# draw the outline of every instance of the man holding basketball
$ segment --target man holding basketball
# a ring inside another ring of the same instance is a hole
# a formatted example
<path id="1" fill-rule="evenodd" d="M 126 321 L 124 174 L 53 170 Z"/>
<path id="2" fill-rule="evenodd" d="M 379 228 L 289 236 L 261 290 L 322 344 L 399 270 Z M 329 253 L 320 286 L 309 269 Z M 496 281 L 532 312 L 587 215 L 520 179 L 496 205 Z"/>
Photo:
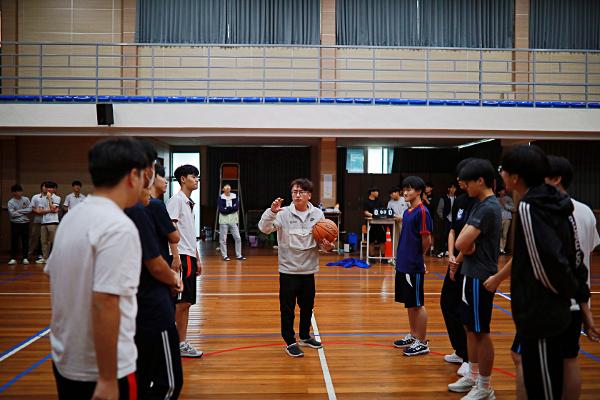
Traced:
<path id="1" fill-rule="evenodd" d="M 291 186 L 292 204 L 286 207 L 282 207 L 283 199 L 278 197 L 272 202 L 271 207 L 265 210 L 258 225 L 260 231 L 266 234 L 277 231 L 278 247 L 278 262 L 280 277 L 280 290 L 279 294 L 281 321 L 281 334 L 286 343 L 285 352 L 292 357 L 302 357 L 304 353 L 299 346 L 305 346 L 317 349 L 322 347 L 321 343 L 310 336 L 310 328 L 315 296 L 315 284 L 314 275 L 319 269 L 318 246 L 330 252 L 334 245 L 324 238 L 320 243 L 316 242 L 312 235 L 313 226 L 324 217 L 323 212 L 310 203 L 313 189 L 312 181 L 304 178 L 293 180 Z M 299 343 L 295 341 L 294 321 L 296 302 L 300 308 Z"/>

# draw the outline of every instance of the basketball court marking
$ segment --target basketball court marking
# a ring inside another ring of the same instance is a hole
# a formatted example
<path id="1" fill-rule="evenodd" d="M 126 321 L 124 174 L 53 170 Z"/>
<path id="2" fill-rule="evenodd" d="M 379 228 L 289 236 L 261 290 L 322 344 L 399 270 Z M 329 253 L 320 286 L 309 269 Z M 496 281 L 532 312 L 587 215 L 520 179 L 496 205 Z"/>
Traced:
<path id="1" fill-rule="evenodd" d="M 327 295 L 336 296 L 340 295 L 367 296 L 393 296 L 395 293 L 387 292 L 317 292 L 317 296 L 322 295 Z M 280 294 L 276 292 L 249 292 L 245 293 L 199 293 L 200 296 L 208 297 L 219 296 L 277 296 Z M 0 292 L 0 296 L 50 296 L 51 293 L 47 292 Z M 439 292 L 426 292 L 425 295 L 431 296 L 442 295 Z M 496 294 L 509 300 L 508 293 L 501 293 L 497 291 Z M 600 294 L 600 291 L 592 291 L 591 294 Z"/>
<path id="2" fill-rule="evenodd" d="M 324 349 L 323 347 L 319 349 L 318 348 L 318 352 L 324 379 L 328 395 L 328 400 L 336 400 L 336 396 L 328 366 L 325 355 Z M 317 324 L 316 319 L 313 312 L 311 319 L 311 321 L 315 338 L 317 341 L 321 342 L 321 338 L 319 332 Z"/>
<path id="3" fill-rule="evenodd" d="M 24 348 L 28 346 L 47 334 L 50 330 L 50 328 L 46 327 L 39 332 L 35 334 L 29 338 L 19 344 L 8 350 L 0 356 L 0 362 L 1 362 L 10 357 Z"/>

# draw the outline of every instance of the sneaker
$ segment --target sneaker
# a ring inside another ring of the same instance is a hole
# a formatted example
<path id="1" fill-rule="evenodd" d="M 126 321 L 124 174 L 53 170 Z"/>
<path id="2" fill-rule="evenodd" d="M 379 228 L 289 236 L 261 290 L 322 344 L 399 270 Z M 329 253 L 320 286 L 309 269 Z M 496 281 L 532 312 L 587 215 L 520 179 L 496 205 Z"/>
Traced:
<path id="1" fill-rule="evenodd" d="M 26 265 L 30 264 L 29 260 L 26 258 L 25 257 L 22 261 L 22 264 Z"/>
<path id="2" fill-rule="evenodd" d="M 226 256 L 222 258 L 224 259 L 222 260 L 226 261 L 230 261 L 230 258 L 227 256 Z"/>
<path id="3" fill-rule="evenodd" d="M 238 257 L 236 257 L 236 260 L 242 261 L 247 259 L 246 257 L 242 256 Z"/>
<path id="4" fill-rule="evenodd" d="M 203 352 L 196 349 L 188 342 L 187 341 L 185 342 L 180 344 L 180 351 L 181 357 L 199 358 L 203 356 Z"/>
<path id="5" fill-rule="evenodd" d="M 455 382 L 448 385 L 448 390 L 452 392 L 463 393 L 469 392 L 470 391 L 475 387 L 476 383 L 476 382 L 468 377 L 462 377 Z"/>
<path id="6" fill-rule="evenodd" d="M 15 259 L 11 259 L 8 261 L 8 265 L 13 265 L 17 264 L 17 261 Z"/>
<path id="7" fill-rule="evenodd" d="M 407 347 L 411 345 L 415 342 L 415 337 L 414 339 L 410 333 L 409 333 L 402 339 L 401 339 L 394 341 L 394 346 L 398 348 L 400 348 Z"/>
<path id="8" fill-rule="evenodd" d="M 436 257 L 439 258 L 443 258 L 444 256 L 444 252 L 441 252 L 437 254 Z"/>
<path id="9" fill-rule="evenodd" d="M 496 398 L 494 391 L 491 387 L 487 389 L 482 388 L 478 387 L 473 387 L 469 393 L 466 396 L 462 397 L 462 400 L 495 400 Z"/>
<path id="10" fill-rule="evenodd" d="M 273 245 L 273 249 L 278 249 L 278 245 Z"/>
<path id="11" fill-rule="evenodd" d="M 304 355 L 303 351 L 302 351 L 297 343 L 294 343 L 290 345 L 285 347 L 285 352 L 291 357 L 303 357 Z"/>
<path id="12" fill-rule="evenodd" d="M 312 337 L 308 339 L 302 339 L 299 341 L 299 345 L 309 347 L 315 349 L 319 349 L 323 347 L 321 343 Z"/>
<path id="13" fill-rule="evenodd" d="M 463 362 L 459 369 L 457 371 L 457 375 L 465 377 L 469 372 L 469 363 L 467 362 Z"/>
<path id="14" fill-rule="evenodd" d="M 456 354 L 456 352 L 451 353 L 453 354 L 448 355 L 444 355 L 444 361 L 448 362 L 449 363 L 456 363 L 461 364 L 463 363 L 463 359 Z"/>
<path id="15" fill-rule="evenodd" d="M 506 255 L 507 254 L 505 250 L 500 250 L 500 255 Z"/>
<path id="16" fill-rule="evenodd" d="M 414 356 L 421 355 L 429 353 L 428 342 L 428 341 L 421 342 L 420 340 L 416 339 L 415 340 L 412 345 L 411 345 L 402 352 L 406 356 Z"/>
<path id="17" fill-rule="evenodd" d="M 39 258 L 41 259 L 38 259 L 34 262 L 37 264 L 45 264 L 46 262 L 47 261 L 43 258 Z"/>

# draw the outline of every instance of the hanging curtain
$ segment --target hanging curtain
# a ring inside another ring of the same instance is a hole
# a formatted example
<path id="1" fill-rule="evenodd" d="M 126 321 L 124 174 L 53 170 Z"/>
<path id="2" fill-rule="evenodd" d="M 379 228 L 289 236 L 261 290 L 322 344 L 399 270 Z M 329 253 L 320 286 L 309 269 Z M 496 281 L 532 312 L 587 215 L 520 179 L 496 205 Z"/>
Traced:
<path id="1" fill-rule="evenodd" d="M 137 0 L 137 22 L 136 38 L 139 43 L 203 43 L 222 44 L 226 43 L 241 44 L 320 44 L 320 0 Z"/>
<path id="2" fill-rule="evenodd" d="M 226 37 L 225 0 L 138 0 L 136 12 L 136 39 L 138 43 L 225 43 Z"/>
<path id="3" fill-rule="evenodd" d="M 530 47 L 542 49 L 577 49 L 600 50 L 600 1 L 596 0 L 530 0 Z"/>
<path id="4" fill-rule="evenodd" d="M 418 17 L 418 0 L 336 0 L 336 30 L 337 44 L 342 45 L 403 46 L 419 46 Z"/>
<path id="5" fill-rule="evenodd" d="M 419 0 L 421 37 L 421 45 L 432 47 L 459 47 L 482 48 L 513 48 L 514 39 L 514 0 Z"/>
<path id="6" fill-rule="evenodd" d="M 320 43 L 320 0 L 227 0 L 226 18 L 228 26 L 227 43 L 244 44 L 291 44 L 316 45 Z"/>

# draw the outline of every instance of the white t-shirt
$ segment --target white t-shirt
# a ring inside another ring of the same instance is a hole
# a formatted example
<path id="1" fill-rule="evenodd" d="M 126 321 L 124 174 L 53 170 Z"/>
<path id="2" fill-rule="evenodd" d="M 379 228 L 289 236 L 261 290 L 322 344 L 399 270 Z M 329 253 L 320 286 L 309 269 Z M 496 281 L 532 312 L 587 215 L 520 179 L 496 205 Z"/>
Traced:
<path id="1" fill-rule="evenodd" d="M 31 205 L 32 209 L 36 209 L 36 208 L 41 206 L 40 202 L 42 198 L 42 194 L 38 193 L 38 194 L 32 196 L 31 201 Z M 33 223 L 36 223 L 41 224 L 42 222 L 43 216 L 38 214 L 33 213 Z"/>
<path id="2" fill-rule="evenodd" d="M 180 234 L 180 240 L 178 244 L 178 250 L 179 254 L 188 255 L 192 257 L 196 257 L 196 241 L 195 220 L 193 212 L 190 206 L 191 202 L 184 192 L 181 191 L 171 197 L 167 203 L 167 209 L 171 220 L 176 221 L 177 228 Z"/>
<path id="3" fill-rule="evenodd" d="M 409 204 L 405 199 L 401 198 L 397 200 L 390 199 L 386 207 L 393 210 L 395 215 L 402 217 L 406 209 L 410 208 Z"/>
<path id="4" fill-rule="evenodd" d="M 70 193 L 72 194 L 67 195 L 65 199 L 64 205 L 68 207 L 69 211 L 73 209 L 76 205 L 80 204 L 86 197 L 85 195 L 81 194 L 77 198 L 74 193 Z"/>
<path id="5" fill-rule="evenodd" d="M 572 200 L 574 207 L 574 211 L 573 213 L 577 227 L 577 230 L 582 252 L 584 253 L 584 263 L 588 270 L 588 286 L 590 286 L 590 272 L 591 266 L 590 264 L 591 254 L 595 247 L 600 246 L 600 238 L 596 226 L 596 219 L 594 214 L 590 208 L 586 205 L 573 199 Z"/>
<path id="6" fill-rule="evenodd" d="M 59 223 L 59 219 L 58 212 L 43 214 L 41 224 L 50 224 Z M 45 210 L 49 210 L 50 208 L 48 200 L 46 196 L 42 196 L 38 201 L 38 206 L 43 208 Z M 58 207 L 60 207 L 60 203 L 61 199 L 58 195 L 52 194 L 52 203 Z"/>
<path id="7" fill-rule="evenodd" d="M 52 304 L 51 337 L 52 357 L 58 371 L 66 378 L 79 381 L 98 381 L 98 371 L 92 326 L 92 292 L 119 295 L 120 321 L 118 339 L 118 379 L 123 378 L 136 370 L 137 351 L 134 340 L 136 329 L 137 302 L 136 297 L 141 269 L 141 246 L 138 231 L 134 224 L 111 199 L 90 195 L 86 202 L 66 215 L 57 230 L 52 252 L 44 270 L 50 277 Z"/>

